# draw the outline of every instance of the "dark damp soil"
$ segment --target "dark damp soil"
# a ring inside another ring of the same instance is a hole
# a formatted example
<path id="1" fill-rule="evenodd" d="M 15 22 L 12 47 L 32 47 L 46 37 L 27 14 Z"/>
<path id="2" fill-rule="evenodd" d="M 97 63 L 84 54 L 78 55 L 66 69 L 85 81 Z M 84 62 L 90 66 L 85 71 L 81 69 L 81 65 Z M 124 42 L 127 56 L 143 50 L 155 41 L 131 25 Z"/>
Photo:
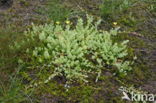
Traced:
<path id="1" fill-rule="evenodd" d="M 13 3 L 13 0 L 1 0 L 0 3 L 0 8 L 2 9 L 6 9 L 11 7 Z"/>
<path id="2" fill-rule="evenodd" d="M 91 76 L 88 84 L 78 83 L 80 84 L 74 84 L 70 85 L 70 88 L 66 89 L 64 87 L 64 79 L 60 78 L 56 78 L 48 84 L 46 84 L 36 88 L 33 93 L 29 98 L 32 102 L 29 101 L 28 103 L 89 103 L 129 103 L 128 101 L 124 101 L 121 99 L 122 93 L 118 90 L 120 86 L 128 87 L 133 86 L 137 89 L 141 89 L 143 91 L 151 93 L 156 94 L 156 11 L 147 11 L 147 5 L 142 4 L 141 6 L 137 6 L 129 10 L 132 12 L 135 18 L 135 22 L 128 21 L 128 15 L 125 13 L 120 15 L 120 18 L 116 20 L 122 29 L 126 31 L 126 33 L 122 33 L 115 39 L 118 41 L 126 39 L 130 39 L 129 48 L 130 58 L 135 55 L 138 57 L 134 64 L 134 70 L 128 74 L 128 76 L 124 78 L 120 77 L 116 77 L 109 71 L 104 71 L 96 84 L 95 81 Z M 19 55 L 12 53 L 9 49 L 9 45 L 13 43 L 13 41 L 19 41 L 22 37 L 24 31 L 29 28 L 31 23 L 40 24 L 48 23 L 49 19 L 45 16 L 36 11 L 40 8 L 45 6 L 47 0 L 2 0 L 0 3 L 0 72 L 0 79 L 5 86 L 9 85 L 9 75 L 16 71 L 17 66 L 15 58 Z M 95 17 L 99 17 L 99 8 L 96 7 L 101 4 L 101 0 L 96 0 L 98 1 L 93 0 L 89 1 L 90 0 L 63 0 L 61 5 L 65 5 L 66 7 L 79 12 L 76 12 L 74 16 L 77 15 L 83 16 L 86 12 L 86 11 L 90 14 L 94 15 Z M 103 29 L 108 29 L 113 28 L 112 21 L 103 21 L 100 28 Z"/>

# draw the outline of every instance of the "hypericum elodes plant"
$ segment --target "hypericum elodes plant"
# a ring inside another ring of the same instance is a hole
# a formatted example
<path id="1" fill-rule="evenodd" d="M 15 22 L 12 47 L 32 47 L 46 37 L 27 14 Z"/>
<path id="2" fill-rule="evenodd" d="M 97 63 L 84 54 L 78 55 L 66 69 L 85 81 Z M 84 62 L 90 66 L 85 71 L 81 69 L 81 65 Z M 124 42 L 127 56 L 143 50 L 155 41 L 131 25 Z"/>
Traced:
<path id="1" fill-rule="evenodd" d="M 26 31 L 26 40 L 24 40 L 24 43 L 32 42 L 36 42 L 36 45 L 34 45 L 26 50 L 27 59 L 22 59 L 22 64 L 25 64 L 26 69 L 23 70 L 22 73 L 27 75 L 34 80 L 34 76 L 35 77 L 39 80 L 43 80 L 43 82 L 47 83 L 50 79 L 56 76 L 60 76 L 64 77 L 69 81 L 83 81 L 87 82 L 87 78 L 89 73 L 97 74 L 97 78 L 95 78 L 96 80 L 97 81 L 103 69 L 107 66 L 115 66 L 118 70 L 118 72 L 123 74 L 126 75 L 127 71 L 131 70 L 130 63 L 131 62 L 122 60 L 127 54 L 127 40 L 120 43 L 114 43 L 111 37 L 117 35 L 117 30 L 105 31 L 98 31 L 97 27 L 100 22 L 100 21 L 96 22 L 93 26 L 93 17 L 88 16 L 87 19 L 87 24 L 84 24 L 84 22 L 80 17 L 78 20 L 75 29 L 70 29 L 70 25 L 68 25 L 64 28 L 63 29 L 61 25 L 56 25 L 52 24 L 54 23 L 37 26 L 33 25 L 31 30 Z M 120 58 L 120 63 L 119 61 Z"/>

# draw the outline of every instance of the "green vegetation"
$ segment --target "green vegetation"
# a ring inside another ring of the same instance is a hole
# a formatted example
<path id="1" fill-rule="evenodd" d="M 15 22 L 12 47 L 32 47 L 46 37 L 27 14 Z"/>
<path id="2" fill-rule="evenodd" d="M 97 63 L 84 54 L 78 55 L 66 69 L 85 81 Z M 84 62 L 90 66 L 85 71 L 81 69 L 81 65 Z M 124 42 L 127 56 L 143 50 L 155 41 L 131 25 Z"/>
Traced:
<path id="1" fill-rule="evenodd" d="M 11 103 L 9 102 L 16 103 L 20 103 L 24 101 L 26 101 L 26 95 L 25 97 L 23 90 L 22 92 L 23 85 L 21 84 L 21 80 L 20 82 L 17 78 L 11 78 L 9 82 L 11 82 L 7 85 L 9 86 L 4 85 L 1 81 L 0 88 L 0 102 L 3 103 Z"/>
<path id="2" fill-rule="evenodd" d="M 110 32 L 104 31 L 98 32 L 97 27 L 100 22 L 99 21 L 92 26 L 93 18 L 88 16 L 87 19 L 87 23 L 84 27 L 84 21 L 79 18 L 76 26 L 74 30 L 70 29 L 70 23 L 64 29 L 59 25 L 54 26 L 53 24 L 48 24 L 37 26 L 33 25 L 32 30 L 29 29 L 25 34 L 27 39 L 18 43 L 16 42 L 14 47 L 11 48 L 16 48 L 20 49 L 21 45 L 23 47 L 22 43 L 27 44 L 25 43 L 29 43 L 36 44 L 26 49 L 26 54 L 23 54 L 27 57 L 21 58 L 20 57 L 19 62 L 23 65 L 27 65 L 22 71 L 23 74 L 27 75 L 29 79 L 33 77 L 29 76 L 30 72 L 37 71 L 35 77 L 43 81 L 44 79 L 44 83 L 46 83 L 56 76 L 63 76 L 69 81 L 83 81 L 88 82 L 85 77 L 88 77 L 88 73 L 98 74 L 96 81 L 97 81 L 104 67 L 110 66 L 114 66 L 119 70 L 115 70 L 121 75 L 126 75 L 127 71 L 131 71 L 130 62 L 123 59 L 127 54 L 127 47 L 126 45 L 128 41 L 124 41 L 120 43 L 114 43 L 111 37 L 117 35 L 117 30 L 111 30 Z M 66 22 L 71 23 L 69 21 Z"/>
<path id="3" fill-rule="evenodd" d="M 123 95 L 118 89 L 122 86 L 127 88 L 127 90 L 132 89 L 138 92 L 142 91 L 155 94 L 156 93 L 155 89 L 156 75 L 155 71 L 156 63 L 155 64 L 156 56 L 156 38 L 156 33 L 155 29 L 156 25 L 155 19 L 156 13 L 156 6 L 155 0 L 76 0 L 28 0 L 15 0 L 11 7 L 2 8 L 0 7 L 0 82 L 0 103 L 123 103 L 128 102 L 121 99 Z"/>
<path id="4" fill-rule="evenodd" d="M 103 0 L 103 3 L 100 8 L 101 9 L 101 13 L 102 17 L 105 17 L 103 18 L 108 20 L 109 18 L 110 20 L 113 19 L 113 20 L 119 18 L 117 17 L 121 15 L 119 14 L 125 13 L 128 9 L 132 7 L 135 2 L 133 1 L 135 0 Z"/>
<path id="5" fill-rule="evenodd" d="M 54 22 L 59 21 L 63 21 L 68 18 L 71 14 L 71 10 L 70 9 L 65 7 L 66 6 L 61 5 L 62 1 L 60 0 L 48 0 L 48 2 L 46 2 L 46 4 L 39 9 L 38 12 L 42 14 L 42 15 L 46 15 L 48 18 L 49 19 L 52 21 L 56 21 Z"/>

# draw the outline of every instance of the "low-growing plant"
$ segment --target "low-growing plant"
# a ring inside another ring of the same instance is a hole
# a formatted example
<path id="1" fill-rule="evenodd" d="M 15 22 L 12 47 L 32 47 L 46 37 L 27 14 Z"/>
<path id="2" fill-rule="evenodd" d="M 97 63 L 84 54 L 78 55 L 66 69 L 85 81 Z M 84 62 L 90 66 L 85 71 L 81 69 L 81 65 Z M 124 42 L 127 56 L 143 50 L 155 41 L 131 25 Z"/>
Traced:
<path id="1" fill-rule="evenodd" d="M 8 82 L 5 81 L 5 82 L 0 81 L 0 103 L 20 103 L 28 101 L 28 99 L 24 92 L 23 93 L 23 88 L 24 86 L 22 84 L 21 80 L 20 80 L 16 77 L 14 77 L 10 76 L 10 78 Z"/>
<path id="2" fill-rule="evenodd" d="M 19 59 L 19 63 L 25 67 L 21 72 L 22 76 L 26 78 L 30 81 L 40 81 L 46 83 L 56 76 L 61 76 L 65 78 L 68 82 L 77 81 L 82 81 L 87 82 L 87 78 L 89 74 L 97 74 L 96 82 L 100 76 L 103 69 L 111 66 L 115 67 L 118 74 L 126 75 L 128 70 L 132 70 L 130 66 L 131 62 L 124 60 L 124 57 L 128 55 L 127 52 L 127 45 L 128 39 L 120 43 L 117 43 L 112 40 L 112 37 L 117 35 L 117 29 L 112 30 L 108 31 L 99 31 L 97 28 L 100 20 L 93 25 L 93 17 L 87 16 L 87 25 L 80 17 L 78 20 L 75 29 L 71 29 L 72 25 L 68 24 L 65 28 L 60 25 L 48 24 L 37 26 L 33 25 L 32 28 L 25 32 L 26 38 L 21 44 L 15 43 L 17 44 L 13 48 L 17 47 L 20 49 L 23 44 L 32 43 L 36 42 L 35 44 L 27 48 L 25 52 L 25 56 Z"/>

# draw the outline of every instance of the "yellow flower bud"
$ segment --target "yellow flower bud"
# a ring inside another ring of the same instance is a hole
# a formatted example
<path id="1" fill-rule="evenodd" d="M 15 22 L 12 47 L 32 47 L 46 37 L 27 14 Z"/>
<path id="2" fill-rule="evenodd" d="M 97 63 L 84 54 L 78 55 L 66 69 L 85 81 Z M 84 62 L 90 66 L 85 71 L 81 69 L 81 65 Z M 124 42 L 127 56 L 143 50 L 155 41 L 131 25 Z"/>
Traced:
<path id="1" fill-rule="evenodd" d="M 58 21 L 56 21 L 56 24 L 59 25 L 61 23 Z"/>
<path id="2" fill-rule="evenodd" d="M 113 22 L 113 25 L 117 25 L 117 22 Z"/>
<path id="3" fill-rule="evenodd" d="M 67 19 L 66 24 L 70 24 L 70 21 L 68 20 Z"/>

